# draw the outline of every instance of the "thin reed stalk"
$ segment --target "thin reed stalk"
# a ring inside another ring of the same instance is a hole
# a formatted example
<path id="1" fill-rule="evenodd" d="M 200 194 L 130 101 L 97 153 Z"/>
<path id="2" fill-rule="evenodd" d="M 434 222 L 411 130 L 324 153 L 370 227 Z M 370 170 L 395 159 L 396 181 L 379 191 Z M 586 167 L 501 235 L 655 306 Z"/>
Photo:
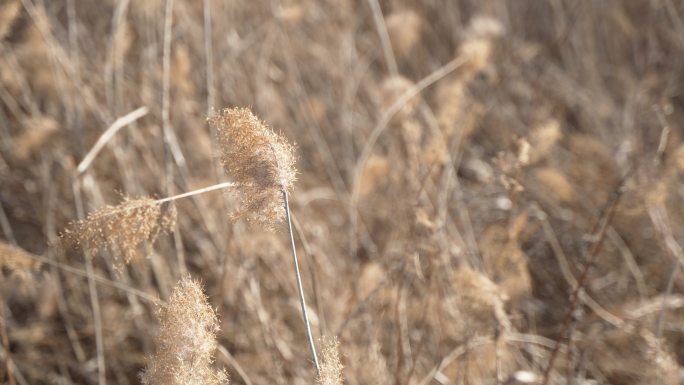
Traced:
<path id="1" fill-rule="evenodd" d="M 317 377 L 320 377 L 320 367 L 311 331 L 308 312 L 302 287 L 301 277 L 296 250 L 292 226 L 290 214 L 288 195 L 287 193 L 283 188 L 282 193 L 284 203 L 284 207 L 289 234 L 294 265 L 296 281 L 303 319 L 308 344 L 312 360 L 316 370 Z"/>
<path id="2" fill-rule="evenodd" d="M 95 332 L 95 336 L 98 373 L 98 385 L 106 385 L 106 366 L 104 354 L 104 342 L 102 330 L 102 321 L 97 288 L 94 277 L 94 268 L 91 255 L 86 252 L 85 265 L 86 275 L 88 283 L 88 288 L 93 316 L 93 324 Z M 72 189 L 74 194 L 77 214 L 80 220 L 84 220 L 85 214 L 84 204 L 81 193 L 81 185 L 78 179 L 74 178 L 72 185 Z"/>
<path id="3" fill-rule="evenodd" d="M 222 153 L 222 162 L 227 173 L 231 174 L 237 185 L 242 199 L 242 208 L 232 217 L 236 219 L 245 218 L 260 224 L 267 229 L 274 229 L 284 218 L 288 227 L 295 272 L 295 277 L 308 346 L 317 376 L 320 376 L 320 367 L 311 331 L 308 312 L 303 291 L 301 276 L 294 238 L 287 191 L 291 189 L 296 178 L 294 147 L 288 141 L 257 118 L 248 108 L 228 108 L 212 116 L 208 120 L 217 132 L 217 137 Z"/>
<path id="4" fill-rule="evenodd" d="M 206 187 L 183 193 L 179 194 L 169 197 L 161 199 L 154 201 L 159 204 L 174 201 L 180 199 L 197 195 L 213 191 L 235 186 L 235 184 L 230 182 L 225 182 Z"/>

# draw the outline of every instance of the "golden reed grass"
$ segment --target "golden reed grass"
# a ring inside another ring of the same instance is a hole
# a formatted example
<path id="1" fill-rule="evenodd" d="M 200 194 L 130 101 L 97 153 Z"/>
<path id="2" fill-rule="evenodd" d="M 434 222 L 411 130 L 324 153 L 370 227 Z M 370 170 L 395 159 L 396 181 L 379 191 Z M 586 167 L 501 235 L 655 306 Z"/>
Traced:
<path id="1" fill-rule="evenodd" d="M 339 352 L 339 343 L 337 338 L 328 338 L 323 341 L 322 354 L 320 369 L 320 373 L 317 379 L 317 384 L 322 385 L 343 385 L 342 373 L 343 367 L 340 361 Z"/>
<path id="2" fill-rule="evenodd" d="M 232 217 L 237 218 L 245 218 L 256 222 L 269 229 L 273 229 L 280 223 L 285 222 L 288 228 L 298 293 L 308 346 L 317 376 L 321 376 L 321 371 L 311 331 L 308 312 L 304 295 L 289 209 L 288 193 L 292 188 L 296 179 L 295 158 L 295 148 L 284 138 L 276 133 L 246 108 L 227 108 L 209 118 L 209 123 L 215 128 L 222 155 L 221 159 L 225 169 L 233 178 L 241 196 L 241 207 Z"/>
<path id="3" fill-rule="evenodd" d="M 319 364 L 303 292 L 289 210 L 288 195 L 296 178 L 294 147 L 255 116 L 248 108 L 228 108 L 209 118 L 209 123 L 215 128 L 222 156 L 221 161 L 227 173 L 233 178 L 234 182 L 219 184 L 157 200 L 148 197 L 126 198 L 118 206 L 107 205 L 91 213 L 85 218 L 71 223 L 61 235 L 62 243 L 66 247 L 81 246 L 86 253 L 95 253 L 105 249 L 111 250 L 113 266 L 119 270 L 138 256 L 141 242 L 154 242 L 160 233 L 171 231 L 176 225 L 177 213 L 172 201 L 182 198 L 235 186 L 240 198 L 240 206 L 233 215 L 233 219 L 244 218 L 272 230 L 284 221 L 288 226 L 297 286 L 308 345 L 316 371 L 317 383 L 325 385 L 342 384 L 341 370 L 337 340 L 328 340 L 323 351 L 322 365 Z M 222 371 L 214 371 L 211 367 L 216 346 L 215 336 L 218 329 L 218 321 L 198 283 L 189 278 L 184 278 L 177 285 L 168 303 L 159 309 L 160 330 L 156 354 L 148 359 L 147 369 L 140 376 L 145 385 L 171 384 L 216 384 L 227 383 L 227 375 Z M 34 261 L 24 257 L 20 251 L 0 244 L 0 265 L 15 269 L 19 261 Z"/>
<path id="4" fill-rule="evenodd" d="M 147 197 L 133 199 L 125 197 L 123 202 L 116 206 L 107 205 L 89 214 L 86 218 L 71 223 L 61 236 L 67 245 L 81 245 L 87 252 L 95 252 L 108 248 L 113 252 L 113 261 L 115 266 L 119 268 L 128 263 L 139 255 L 138 250 L 139 245 L 144 241 L 153 242 L 160 233 L 172 230 L 175 225 L 177 216 L 175 206 L 166 202 L 162 203 Z"/>
<path id="5" fill-rule="evenodd" d="M 167 304 L 161 306 L 158 312 L 160 330 L 156 339 L 157 345 L 156 353 L 147 359 L 147 367 L 141 375 L 142 383 L 146 385 L 209 385 L 228 384 L 227 374 L 222 370 L 218 371 L 212 368 L 214 353 L 217 347 L 216 334 L 219 330 L 219 323 L 216 313 L 209 304 L 198 281 L 185 277 L 177 284 Z"/>
<path id="6" fill-rule="evenodd" d="M 285 208 L 281 194 L 291 190 L 296 177 L 294 147 L 257 118 L 249 109 L 243 108 L 226 109 L 208 119 L 215 128 L 222 155 L 221 160 L 226 171 L 236 182 L 221 184 L 159 200 L 144 197 L 135 199 L 127 198 L 117 206 L 108 205 L 93 212 L 83 219 L 72 223 L 62 235 L 67 244 L 81 244 L 87 251 L 94 252 L 107 248 L 114 252 L 115 266 L 120 267 L 134 259 L 138 254 L 138 245 L 144 241 L 153 242 L 160 233 L 172 230 L 176 222 L 176 209 L 169 201 L 213 190 L 236 186 L 242 206 L 232 215 L 233 219 L 245 219 L 271 229 L 285 219 Z"/>
<path id="7" fill-rule="evenodd" d="M 260 120 L 248 108 L 226 108 L 207 119 L 216 130 L 218 142 L 222 153 L 221 160 L 225 170 L 239 187 L 238 191 L 242 206 L 232 215 L 234 219 L 245 219 L 271 229 L 285 220 L 285 211 L 280 193 L 290 191 L 296 179 L 294 147 Z"/>
<path id="8" fill-rule="evenodd" d="M 221 160 L 225 169 L 235 182 L 223 183 L 157 200 L 146 197 L 134 199 L 124 198 L 124 202 L 116 206 L 106 206 L 91 213 L 84 219 L 72 223 L 61 236 L 67 245 L 81 245 L 87 252 L 96 252 L 106 248 L 112 251 L 114 266 L 120 268 L 138 256 L 139 245 L 144 242 L 153 242 L 160 233 L 172 230 L 176 222 L 176 211 L 171 202 L 178 199 L 234 186 L 241 199 L 241 207 L 232 215 L 233 219 L 243 218 L 271 229 L 284 222 L 288 225 L 295 269 L 295 274 L 307 339 L 318 378 L 325 384 L 341 384 L 341 370 L 336 343 L 326 345 L 323 369 L 319 364 L 311 333 L 308 314 L 304 298 L 289 211 L 287 192 L 291 190 L 296 177 L 294 147 L 255 116 L 248 108 L 227 108 L 207 119 L 215 128 L 222 155 Z M 198 286 L 188 279 L 181 281 L 169 304 L 160 311 L 162 327 L 158 357 L 152 360 L 142 379 L 146 384 L 189 383 L 219 383 L 224 378 L 219 375 L 205 378 L 209 372 L 198 373 L 183 366 L 194 362 L 168 352 L 184 343 L 182 339 L 177 339 L 176 320 L 185 316 L 183 304 L 193 302 L 200 304 L 206 303 Z M 205 343 L 200 346 L 189 344 L 184 352 L 203 349 L 196 357 L 204 357 L 205 350 L 213 351 L 215 344 L 205 337 Z M 205 310 L 198 308 L 193 317 L 205 327 L 213 327 L 212 319 Z M 178 325 L 193 321 L 189 318 Z M 175 362 L 171 357 L 185 362 Z"/>

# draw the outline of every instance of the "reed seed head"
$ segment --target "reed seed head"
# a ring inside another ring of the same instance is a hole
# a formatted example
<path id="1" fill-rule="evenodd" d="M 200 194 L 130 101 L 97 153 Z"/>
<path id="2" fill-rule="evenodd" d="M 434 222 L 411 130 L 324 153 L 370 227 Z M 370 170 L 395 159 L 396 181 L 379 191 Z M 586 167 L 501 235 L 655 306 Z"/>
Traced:
<path id="1" fill-rule="evenodd" d="M 157 345 L 156 354 L 148 359 L 147 368 L 141 375 L 142 383 L 146 385 L 209 385 L 228 384 L 228 377 L 223 370 L 217 371 L 211 367 L 217 345 L 215 338 L 219 328 L 219 324 L 216 314 L 209 304 L 199 283 L 190 278 L 185 277 L 177 284 L 167 304 L 160 307 L 158 314 L 160 329 L 157 339 Z"/>
<path id="2" fill-rule="evenodd" d="M 116 206 L 107 205 L 91 213 L 84 219 L 72 223 L 62 235 L 63 240 L 69 245 L 80 245 L 90 252 L 95 252 L 107 248 L 113 252 L 114 266 L 119 269 L 138 256 L 138 245 L 144 241 L 153 242 L 161 232 L 169 232 L 176 224 L 176 209 L 172 204 L 166 203 L 161 204 L 150 198 L 144 197 L 135 199 L 124 198 L 124 202 Z"/>
<path id="3" fill-rule="evenodd" d="M 272 228 L 283 219 L 285 214 L 281 195 L 282 191 L 290 191 L 296 178 L 294 147 L 284 138 L 261 121 L 248 108 L 227 108 L 215 114 L 208 119 L 210 124 L 216 129 L 222 156 L 221 160 L 225 170 L 234 180 L 239 187 L 241 203 L 241 208 L 233 215 L 234 219 L 244 218 L 258 223 L 268 228 Z"/>
<path id="4" fill-rule="evenodd" d="M 342 372 L 343 367 L 340 361 L 339 354 L 339 341 L 335 338 L 328 338 L 323 341 L 322 360 L 321 359 L 320 375 L 317 380 L 317 385 L 343 385 Z"/>

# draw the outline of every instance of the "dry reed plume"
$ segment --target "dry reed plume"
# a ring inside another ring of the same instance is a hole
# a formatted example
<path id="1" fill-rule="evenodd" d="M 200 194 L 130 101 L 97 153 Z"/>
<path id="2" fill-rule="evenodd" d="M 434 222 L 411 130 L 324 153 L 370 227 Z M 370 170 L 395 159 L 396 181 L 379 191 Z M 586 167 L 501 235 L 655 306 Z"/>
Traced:
<path id="1" fill-rule="evenodd" d="M 245 218 L 272 229 L 286 218 L 281 193 L 291 190 L 296 177 L 294 147 L 260 120 L 248 108 L 228 108 L 210 117 L 208 121 L 217 131 L 218 141 L 222 154 L 221 161 L 226 171 L 239 187 L 238 192 L 241 198 L 241 207 L 232 217 L 237 218 Z"/>
<path id="2" fill-rule="evenodd" d="M 199 283 L 188 277 L 181 279 L 174 289 L 169 301 L 159 309 L 158 314 L 160 325 L 160 330 L 156 339 L 157 345 L 156 354 L 148 358 L 146 370 L 141 374 L 141 379 L 144 385 L 209 385 L 228 384 L 227 374 L 222 370 L 218 371 L 212 368 L 214 353 L 217 347 L 216 334 L 219 330 L 219 322 L 215 312 L 208 303 Z"/>
<path id="3" fill-rule="evenodd" d="M 138 247 L 144 241 L 153 242 L 160 233 L 170 231 L 176 224 L 176 209 L 172 204 L 162 203 L 146 197 L 134 199 L 125 197 L 123 203 L 115 206 L 107 205 L 91 213 L 84 219 L 71 223 L 62 235 L 67 245 L 81 245 L 89 252 L 95 252 L 107 248 L 112 251 L 115 266 L 119 268 L 128 263 L 139 255 Z"/>
<path id="4" fill-rule="evenodd" d="M 320 385 L 343 385 L 342 372 L 343 367 L 340 361 L 339 352 L 339 343 L 337 338 L 329 338 L 324 340 L 322 348 L 322 353 L 320 369 L 320 374 L 317 379 L 317 383 Z"/>

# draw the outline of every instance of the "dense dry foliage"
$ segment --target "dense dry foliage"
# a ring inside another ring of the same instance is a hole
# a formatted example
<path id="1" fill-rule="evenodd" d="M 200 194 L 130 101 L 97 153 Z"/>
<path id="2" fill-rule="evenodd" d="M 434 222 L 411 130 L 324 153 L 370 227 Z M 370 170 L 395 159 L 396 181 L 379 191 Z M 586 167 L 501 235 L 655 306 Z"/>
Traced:
<path id="1" fill-rule="evenodd" d="M 281 205 L 271 204 L 281 188 L 289 189 L 314 336 L 337 337 L 339 351 L 319 343 L 322 361 L 333 364 L 318 380 L 327 384 L 511 384 L 548 379 L 550 384 L 679 385 L 684 361 L 684 98 L 684 3 L 672 0 L 543 1 L 453 0 L 145 0 L 0 0 L 0 384 L 138 384 L 147 358 L 159 354 L 157 306 L 178 303 L 173 287 L 186 275 L 201 279 L 217 318 L 207 324 L 219 347 L 207 371 L 230 373 L 231 384 L 309 384 L 317 381 L 308 354 L 285 233 L 230 220 L 233 212 L 283 229 Z M 121 196 L 162 198 L 222 182 L 234 182 L 247 189 L 203 194 L 166 205 L 132 199 L 116 207 Z M 105 132 L 129 116 L 86 167 L 77 167 Z M 203 304 L 203 294 L 195 289 L 196 300 L 182 300 L 178 315 Z M 61 247 L 60 233 L 85 247 Z M 265 138 L 284 144 L 282 149 L 263 147 Z M 290 172 L 296 150 L 298 182 Z"/>

